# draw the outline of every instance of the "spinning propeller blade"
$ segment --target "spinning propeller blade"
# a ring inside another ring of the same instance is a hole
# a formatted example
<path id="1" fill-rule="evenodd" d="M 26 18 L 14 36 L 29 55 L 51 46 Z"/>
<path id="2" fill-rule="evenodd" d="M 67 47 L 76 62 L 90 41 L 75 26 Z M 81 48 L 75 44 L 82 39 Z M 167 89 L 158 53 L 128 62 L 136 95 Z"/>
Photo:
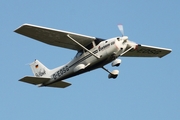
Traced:
<path id="1" fill-rule="evenodd" d="M 122 35 L 123 37 L 124 35 L 123 25 L 119 24 L 118 27 Z"/>

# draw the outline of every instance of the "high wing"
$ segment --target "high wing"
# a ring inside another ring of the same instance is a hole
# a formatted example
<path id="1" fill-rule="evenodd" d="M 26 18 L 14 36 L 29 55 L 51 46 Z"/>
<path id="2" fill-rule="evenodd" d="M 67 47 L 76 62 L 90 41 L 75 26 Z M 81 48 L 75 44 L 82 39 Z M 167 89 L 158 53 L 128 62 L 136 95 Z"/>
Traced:
<path id="1" fill-rule="evenodd" d="M 135 49 L 132 49 L 127 52 L 121 56 L 130 57 L 158 57 L 160 58 L 168 54 L 172 51 L 171 49 L 156 47 L 152 46 L 142 45 L 139 44 Z"/>
<path id="2" fill-rule="evenodd" d="M 97 38 L 89 36 L 88 36 L 75 33 L 59 30 L 44 27 L 28 24 L 23 24 L 23 25 L 19 27 L 19 28 L 15 30 L 15 32 L 23 35 L 37 40 L 45 43 L 48 44 L 55 46 L 66 48 L 74 50 L 78 50 L 82 49 L 82 48 L 71 40 L 67 35 L 68 35 L 84 46 L 88 45 L 89 44 L 94 40 Z"/>

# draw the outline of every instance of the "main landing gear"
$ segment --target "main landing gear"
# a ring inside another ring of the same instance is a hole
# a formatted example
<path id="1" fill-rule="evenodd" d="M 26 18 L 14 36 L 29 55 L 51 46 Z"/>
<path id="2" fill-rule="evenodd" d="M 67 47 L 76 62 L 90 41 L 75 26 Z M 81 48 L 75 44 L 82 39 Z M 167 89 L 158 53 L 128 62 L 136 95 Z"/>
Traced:
<path id="1" fill-rule="evenodd" d="M 109 79 L 112 78 L 114 79 L 117 78 L 118 74 L 119 74 L 119 70 L 114 70 L 111 72 L 103 66 L 102 69 L 103 69 L 110 74 L 108 76 Z M 113 68 L 115 65 L 116 67 L 120 65 L 121 61 L 120 59 L 117 59 L 113 61 L 112 64 Z"/>

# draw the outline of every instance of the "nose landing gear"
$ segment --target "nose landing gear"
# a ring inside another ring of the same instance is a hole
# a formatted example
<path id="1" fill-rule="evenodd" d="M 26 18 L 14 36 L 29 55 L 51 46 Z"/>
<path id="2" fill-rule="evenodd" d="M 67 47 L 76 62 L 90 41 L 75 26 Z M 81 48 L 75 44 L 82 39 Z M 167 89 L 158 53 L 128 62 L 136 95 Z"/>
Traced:
<path id="1" fill-rule="evenodd" d="M 112 67 L 116 66 L 117 68 L 121 63 L 121 59 L 116 59 L 112 62 L 111 66 L 112 64 Z"/>

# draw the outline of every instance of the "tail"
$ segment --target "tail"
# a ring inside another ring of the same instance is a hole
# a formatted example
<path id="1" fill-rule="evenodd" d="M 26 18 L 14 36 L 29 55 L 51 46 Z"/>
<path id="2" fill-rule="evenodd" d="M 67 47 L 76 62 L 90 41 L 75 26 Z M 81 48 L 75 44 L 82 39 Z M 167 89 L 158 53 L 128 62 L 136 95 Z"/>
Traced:
<path id="1" fill-rule="evenodd" d="M 30 64 L 30 66 L 33 72 L 34 76 L 39 77 L 49 77 L 48 74 L 49 76 L 49 72 L 50 70 L 39 61 L 37 60 L 34 61 L 34 62 Z"/>

